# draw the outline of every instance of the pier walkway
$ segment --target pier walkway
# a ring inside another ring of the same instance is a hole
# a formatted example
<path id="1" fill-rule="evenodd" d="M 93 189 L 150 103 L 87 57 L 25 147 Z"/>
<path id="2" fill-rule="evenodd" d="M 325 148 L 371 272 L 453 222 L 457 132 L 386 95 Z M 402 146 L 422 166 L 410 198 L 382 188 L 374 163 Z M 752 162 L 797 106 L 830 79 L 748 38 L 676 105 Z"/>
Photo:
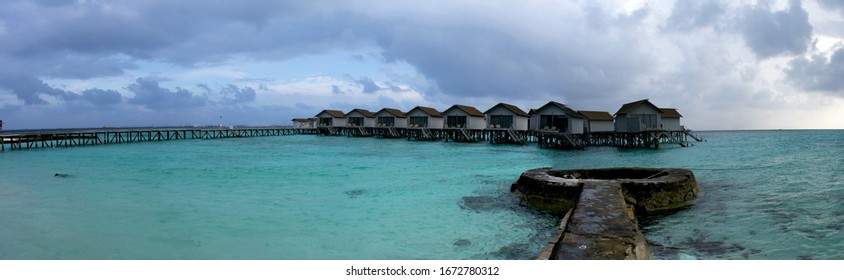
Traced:
<path id="1" fill-rule="evenodd" d="M 241 128 L 210 127 L 206 128 L 153 128 L 119 129 L 64 130 L 56 130 L 17 132 L 0 134 L 0 150 L 4 151 L 8 149 L 14 150 L 50 147 L 68 147 L 138 142 L 161 141 L 193 139 L 213 139 L 247 137 L 274 136 L 306 134 L 319 134 L 318 130 L 314 128 L 268 127 L 247 127 Z"/>

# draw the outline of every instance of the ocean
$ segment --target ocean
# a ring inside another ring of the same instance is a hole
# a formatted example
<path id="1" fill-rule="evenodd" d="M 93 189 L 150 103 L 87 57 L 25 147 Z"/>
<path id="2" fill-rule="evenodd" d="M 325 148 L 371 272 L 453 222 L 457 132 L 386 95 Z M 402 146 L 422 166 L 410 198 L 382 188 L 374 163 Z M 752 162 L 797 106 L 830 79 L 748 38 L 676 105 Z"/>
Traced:
<path id="1" fill-rule="evenodd" d="M 692 169 L 703 193 L 693 205 L 674 212 L 640 218 L 641 226 L 655 259 L 844 259 L 844 131 L 831 130 L 807 131 L 749 131 L 699 132 L 706 142 L 694 142 L 691 148 L 665 144 L 657 150 L 596 147 L 574 151 L 543 149 L 531 144 L 522 146 L 479 143 L 421 142 L 392 139 L 333 137 L 306 135 L 207 140 L 187 140 L 61 148 L 44 148 L 0 152 L 0 259 L 299 259 L 303 260 L 530 259 L 536 256 L 552 236 L 560 217 L 524 206 L 508 189 L 524 170 L 548 166 L 560 169 L 620 167 L 671 167 Z"/>

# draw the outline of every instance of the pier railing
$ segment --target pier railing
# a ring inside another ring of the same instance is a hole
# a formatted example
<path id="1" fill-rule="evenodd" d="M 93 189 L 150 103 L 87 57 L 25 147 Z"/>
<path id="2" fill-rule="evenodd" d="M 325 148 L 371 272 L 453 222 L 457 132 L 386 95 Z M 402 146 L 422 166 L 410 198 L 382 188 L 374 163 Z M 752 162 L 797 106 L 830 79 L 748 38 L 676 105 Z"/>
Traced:
<path id="1" fill-rule="evenodd" d="M 313 128 L 271 127 L 248 127 L 246 128 L 156 128 L 134 129 L 109 129 L 50 131 L 36 131 L 9 133 L 0 134 L 0 150 L 12 149 L 10 150 L 52 147 L 66 147 L 124 143 L 192 139 L 212 139 L 246 137 L 276 136 L 306 134 L 319 134 L 318 130 Z"/>

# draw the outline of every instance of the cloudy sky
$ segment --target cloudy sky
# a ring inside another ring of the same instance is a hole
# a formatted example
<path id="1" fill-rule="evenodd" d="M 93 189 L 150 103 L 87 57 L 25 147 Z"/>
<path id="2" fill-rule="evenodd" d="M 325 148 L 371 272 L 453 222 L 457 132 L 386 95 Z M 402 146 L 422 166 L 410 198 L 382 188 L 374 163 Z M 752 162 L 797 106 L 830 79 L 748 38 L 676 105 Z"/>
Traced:
<path id="1" fill-rule="evenodd" d="M 356 107 L 376 111 L 386 106 L 406 110 L 422 104 L 443 110 L 454 104 L 472 105 L 483 111 L 499 102 L 512 103 L 526 110 L 554 100 L 578 110 L 616 111 L 624 103 L 647 98 L 658 106 L 679 108 L 686 126 L 695 129 L 844 128 L 844 0 L 792 1 L 481 1 L 320 1 L 47 0 L 5 0 L 0 3 L 0 115 L 4 129 L 234 124 L 287 125 L 293 117 L 310 117 L 327 108 L 348 111 Z"/>

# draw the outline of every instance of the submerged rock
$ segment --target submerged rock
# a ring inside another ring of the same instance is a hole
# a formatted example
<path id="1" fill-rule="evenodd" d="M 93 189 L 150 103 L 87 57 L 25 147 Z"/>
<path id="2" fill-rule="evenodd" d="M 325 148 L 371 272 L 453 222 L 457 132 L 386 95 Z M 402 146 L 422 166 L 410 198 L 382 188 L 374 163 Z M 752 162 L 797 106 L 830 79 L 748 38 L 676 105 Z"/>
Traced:
<path id="1" fill-rule="evenodd" d="M 472 244 L 470 240 L 466 239 L 458 239 L 452 244 L 455 246 L 462 247 L 464 247 L 468 246 Z"/>

